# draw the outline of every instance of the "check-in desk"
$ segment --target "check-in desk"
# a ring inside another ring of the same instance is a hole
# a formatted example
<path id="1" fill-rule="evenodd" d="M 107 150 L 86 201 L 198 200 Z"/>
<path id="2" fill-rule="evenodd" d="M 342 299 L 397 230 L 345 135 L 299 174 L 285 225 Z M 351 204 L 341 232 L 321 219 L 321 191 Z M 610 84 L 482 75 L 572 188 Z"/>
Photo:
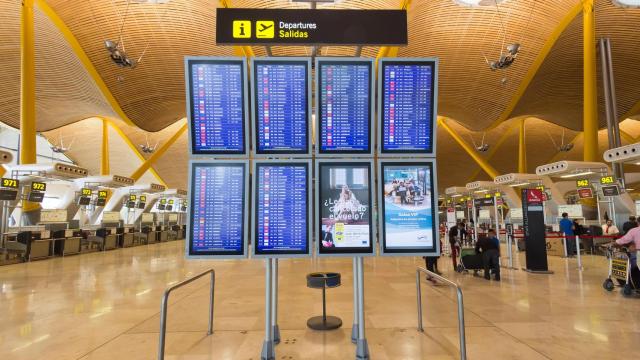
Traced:
<path id="1" fill-rule="evenodd" d="M 95 234 L 86 236 L 89 243 L 96 244 L 100 250 L 104 251 L 108 250 L 117 249 L 117 237 L 115 232 L 115 228 L 103 228 L 105 227 L 96 229 Z"/>
<path id="2" fill-rule="evenodd" d="M 78 254 L 81 252 L 81 244 L 82 238 L 80 230 L 67 229 L 63 230 L 57 230 L 52 233 L 52 238 L 54 242 L 54 248 L 53 253 L 57 256 L 64 256 Z"/>
<path id="3" fill-rule="evenodd" d="M 134 233 L 134 242 L 136 242 L 140 244 L 146 244 L 153 243 L 157 242 L 157 233 L 152 226 L 142 226 L 141 231 L 139 232 Z"/>
<path id="4" fill-rule="evenodd" d="M 168 239 L 171 241 L 180 239 L 181 230 L 179 225 L 171 225 L 168 231 Z"/>
<path id="5" fill-rule="evenodd" d="M 168 241 L 168 231 L 164 224 L 159 226 L 156 226 L 157 237 L 157 241 L 160 242 L 164 242 Z"/>
<path id="6" fill-rule="evenodd" d="M 122 248 L 126 247 L 130 247 L 135 245 L 134 241 L 134 237 L 133 228 L 129 227 L 119 227 L 116 229 L 116 233 L 118 242 L 118 246 Z"/>
<path id="7" fill-rule="evenodd" d="M 23 254 L 23 260 L 28 261 L 47 258 L 53 255 L 53 241 L 50 236 L 50 232 L 46 230 L 37 232 L 27 231 L 22 231 L 15 234 L 8 234 L 5 244 L 6 249 L 13 252 L 19 252 Z"/>

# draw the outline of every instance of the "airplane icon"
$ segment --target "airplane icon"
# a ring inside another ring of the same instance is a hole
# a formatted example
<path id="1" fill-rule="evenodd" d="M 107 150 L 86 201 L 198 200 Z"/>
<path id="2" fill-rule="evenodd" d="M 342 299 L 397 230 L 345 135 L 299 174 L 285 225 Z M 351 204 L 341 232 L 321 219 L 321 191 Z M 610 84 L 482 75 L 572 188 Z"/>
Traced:
<path id="1" fill-rule="evenodd" d="M 274 24 L 272 24 L 268 26 L 267 26 L 264 24 L 260 24 L 260 27 L 259 32 L 263 32 L 268 29 L 274 26 L 272 25 Z"/>
<path id="2" fill-rule="evenodd" d="M 275 25 L 273 21 L 257 21 L 256 24 L 256 37 L 259 38 L 274 38 L 275 32 Z"/>

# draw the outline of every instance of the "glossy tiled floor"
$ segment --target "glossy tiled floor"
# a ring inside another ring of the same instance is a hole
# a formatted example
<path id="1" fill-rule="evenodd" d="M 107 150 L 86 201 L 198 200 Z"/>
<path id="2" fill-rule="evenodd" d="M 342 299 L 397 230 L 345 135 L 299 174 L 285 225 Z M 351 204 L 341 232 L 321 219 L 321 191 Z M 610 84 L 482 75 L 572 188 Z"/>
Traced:
<path id="1" fill-rule="evenodd" d="M 208 285 L 204 279 L 179 290 L 172 295 L 168 328 L 167 359 L 258 359 L 263 337 L 264 262 L 255 260 L 206 262 L 183 260 L 182 241 L 0 267 L 0 359 L 65 359 L 108 360 L 155 359 L 157 349 L 160 300 L 165 287 L 212 266 L 218 271 L 214 336 L 206 336 Z M 468 354 L 470 359 L 596 359 L 632 358 L 640 353 L 640 298 L 622 298 L 618 290 L 608 294 L 600 287 L 606 273 L 606 260 L 601 257 L 585 257 L 585 272 L 575 270 L 575 261 L 549 257 L 554 275 L 533 275 L 520 271 L 504 271 L 502 283 L 452 273 L 449 258 L 440 259 L 440 268 L 462 284 L 465 298 Z M 425 333 L 416 332 L 415 267 L 423 264 L 419 258 L 371 258 L 365 260 L 366 326 L 372 359 L 454 359 L 458 355 L 457 328 L 454 293 L 444 286 L 424 285 Z M 354 359 L 355 347 L 350 343 L 352 270 L 350 258 L 321 260 L 284 260 L 280 262 L 280 324 L 283 341 L 276 348 L 276 359 Z M 342 272 L 344 286 L 328 291 L 329 312 L 342 318 L 346 325 L 342 330 L 324 333 L 306 329 L 306 318 L 321 313 L 321 293 L 305 287 L 305 273 L 324 270 Z"/>

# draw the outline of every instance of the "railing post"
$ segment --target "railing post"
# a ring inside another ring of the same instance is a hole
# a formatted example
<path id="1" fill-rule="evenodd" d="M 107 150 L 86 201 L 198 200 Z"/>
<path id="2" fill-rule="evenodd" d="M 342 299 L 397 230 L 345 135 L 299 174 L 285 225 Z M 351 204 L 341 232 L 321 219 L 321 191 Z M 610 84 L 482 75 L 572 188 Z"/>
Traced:
<path id="1" fill-rule="evenodd" d="M 215 283 L 215 272 L 213 271 L 211 272 L 210 287 L 210 297 L 209 318 L 209 322 L 208 333 L 206 334 L 210 335 L 213 334 L 213 329 L 214 309 L 214 305 Z"/>
<path id="2" fill-rule="evenodd" d="M 420 274 L 424 273 L 431 277 L 441 281 L 446 284 L 456 289 L 457 295 L 458 317 L 459 332 L 460 352 L 460 360 L 466 360 L 466 339 L 465 330 L 464 309 L 463 294 L 460 286 L 452 281 L 434 273 L 424 268 L 418 267 L 416 271 L 417 309 L 418 307 L 418 330 L 424 332 L 422 320 L 422 308 Z"/>
<path id="3" fill-rule="evenodd" d="M 460 350 L 460 360 L 466 360 L 466 338 L 465 331 L 464 310 L 463 295 L 461 289 L 457 287 L 458 311 L 459 332 Z"/>
<path id="4" fill-rule="evenodd" d="M 421 282 L 420 275 L 421 271 L 417 269 L 416 274 L 416 284 L 417 298 L 418 320 L 418 329 L 420 332 L 424 332 L 422 314 L 422 303 L 421 286 Z"/>
<path id="5" fill-rule="evenodd" d="M 185 280 L 170 287 L 165 290 L 161 303 L 160 322 L 160 327 L 158 349 L 158 360 L 164 360 L 167 321 L 168 303 L 170 293 L 174 290 L 190 283 L 210 273 L 210 294 L 209 317 L 208 330 L 207 335 L 211 335 L 213 332 L 214 297 L 215 291 L 215 272 L 212 268 L 193 277 Z"/>
<path id="6" fill-rule="evenodd" d="M 163 296 L 161 305 L 160 324 L 160 330 L 158 350 L 158 359 L 163 360 L 164 358 L 165 345 L 166 331 L 167 311 L 168 305 L 168 297 L 171 291 L 165 291 Z"/>

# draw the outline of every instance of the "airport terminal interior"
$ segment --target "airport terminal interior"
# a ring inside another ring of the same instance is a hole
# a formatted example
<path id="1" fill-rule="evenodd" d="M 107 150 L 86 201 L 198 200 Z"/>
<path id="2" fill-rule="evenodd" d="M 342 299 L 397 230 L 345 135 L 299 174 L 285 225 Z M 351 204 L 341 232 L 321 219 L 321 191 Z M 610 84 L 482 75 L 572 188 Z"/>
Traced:
<path id="1" fill-rule="evenodd" d="M 638 358 L 640 351 L 640 167 L 640 0 L 0 0 L 0 170 L 0 360 L 188 359 L 289 360 L 306 359 L 601 359 Z"/>

